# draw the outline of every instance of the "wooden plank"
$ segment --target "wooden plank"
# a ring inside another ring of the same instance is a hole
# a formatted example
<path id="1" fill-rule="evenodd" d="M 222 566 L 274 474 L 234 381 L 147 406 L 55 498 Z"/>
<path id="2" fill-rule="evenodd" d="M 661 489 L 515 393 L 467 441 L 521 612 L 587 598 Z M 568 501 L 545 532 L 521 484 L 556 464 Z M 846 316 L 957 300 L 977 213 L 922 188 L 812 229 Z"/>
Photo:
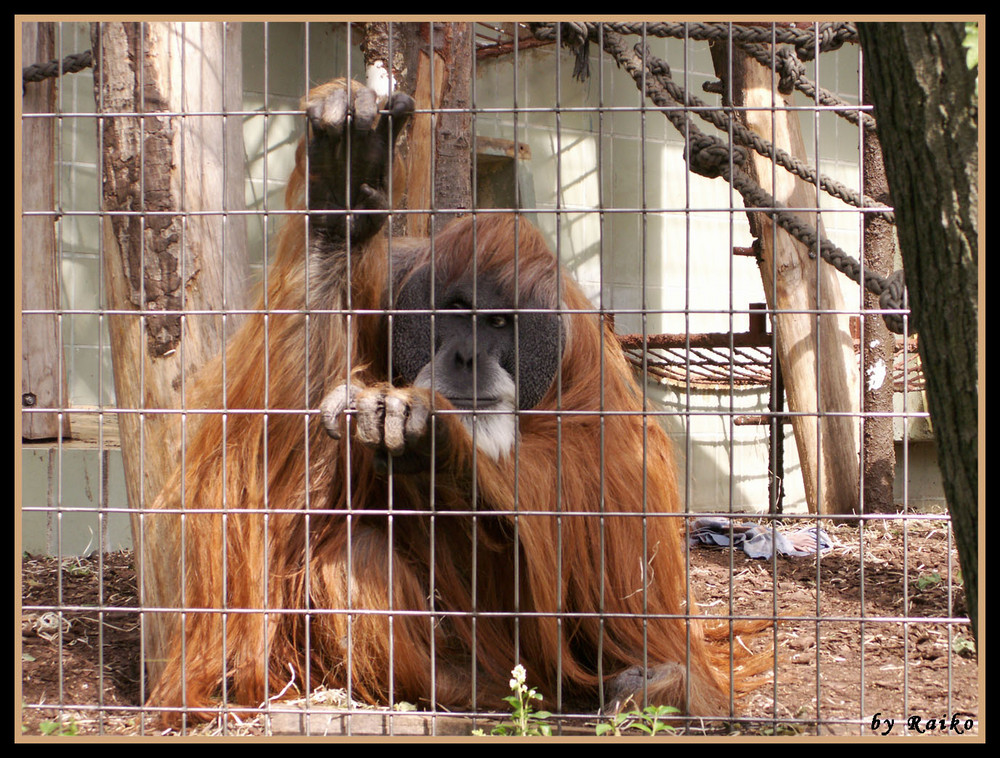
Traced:
<path id="1" fill-rule="evenodd" d="M 54 157 L 55 117 L 49 118 L 27 118 L 22 120 L 22 150 L 21 195 L 22 211 L 47 212 L 52 215 L 22 216 L 22 309 L 53 310 L 59 308 L 59 276 L 55 234 Z M 58 318 L 56 314 L 29 314 L 22 317 L 22 408 L 60 408 L 68 404 Z M 43 63 L 56 58 L 54 23 L 26 23 L 21 24 L 23 62 L 27 64 Z M 51 439 L 70 436 L 70 423 L 68 414 L 30 412 L 22 414 L 22 440 Z M 23 113 L 55 113 L 57 79 L 47 79 L 25 85 L 22 101 Z"/>

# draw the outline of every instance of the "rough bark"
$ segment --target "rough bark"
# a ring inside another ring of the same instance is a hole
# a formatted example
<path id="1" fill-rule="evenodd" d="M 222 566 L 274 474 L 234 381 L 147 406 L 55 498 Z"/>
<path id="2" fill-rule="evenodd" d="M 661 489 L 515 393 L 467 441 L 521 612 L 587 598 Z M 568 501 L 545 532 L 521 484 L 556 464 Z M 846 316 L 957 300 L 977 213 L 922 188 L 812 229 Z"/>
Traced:
<path id="1" fill-rule="evenodd" d="M 863 499 L 865 513 L 894 513 L 893 487 L 895 474 L 895 457 L 893 419 L 891 415 L 871 415 L 864 418 L 862 432 Z M 866 414 L 890 414 L 893 410 L 893 368 L 895 339 L 879 313 L 864 316 L 860 339 L 861 343 L 862 379 L 864 383 L 863 409 Z M 894 269 L 895 237 L 892 224 L 880 214 L 866 214 L 864 218 L 863 257 L 865 268 L 887 277 Z M 885 173 L 881 147 L 874 132 L 862 131 L 862 156 L 865 194 L 886 205 L 891 204 Z M 863 308 L 876 311 L 880 308 L 879 297 L 865 291 Z M 865 84 L 865 103 L 872 102 Z"/>
<path id="2" fill-rule="evenodd" d="M 920 335 L 919 349 L 926 381 L 927 398 L 938 449 L 938 457 L 962 567 L 968 611 L 976 634 L 978 618 L 978 494 L 982 486 L 978 470 L 979 418 L 978 293 L 979 260 L 978 251 L 978 112 L 975 73 L 968 69 L 962 44 L 965 32 L 963 23 L 860 23 L 859 32 L 897 223 L 897 232 L 906 275 L 913 326 Z"/>
<path id="3" fill-rule="evenodd" d="M 442 55 L 445 59 L 447 75 L 440 103 L 441 112 L 437 119 L 435 150 L 434 208 L 469 210 L 472 206 L 472 146 L 473 136 L 471 110 L 472 42 L 472 24 L 452 23 L 447 25 Z M 441 221 L 444 225 L 458 216 L 448 213 Z"/>
<path id="4" fill-rule="evenodd" d="M 113 365 L 127 489 L 143 606 L 170 607 L 178 605 L 180 568 L 178 519 L 148 512 L 178 462 L 183 436 L 181 417 L 185 389 L 204 362 L 218 353 L 240 317 L 226 312 L 245 305 L 247 272 L 243 218 L 225 212 L 243 209 L 243 152 L 241 119 L 222 115 L 224 110 L 239 110 L 243 102 L 238 25 L 215 23 L 105 23 L 94 24 L 92 33 L 95 56 L 95 95 L 103 118 L 99 128 L 105 220 L 103 259 Z M 173 614 L 147 614 L 144 627 L 147 671 L 154 680 L 163 660 Z M 201 113 L 182 119 L 177 113 Z"/>
<path id="5" fill-rule="evenodd" d="M 466 210 L 472 208 L 472 122 L 469 110 L 471 103 L 470 91 L 473 61 L 472 54 L 471 25 L 462 23 L 419 24 L 420 50 L 414 93 L 418 111 L 412 120 L 409 140 L 411 145 L 402 168 L 407 190 L 405 207 L 412 210 Z M 408 236 L 425 237 L 432 233 L 431 215 L 436 227 L 445 225 L 460 214 L 450 212 L 440 214 L 407 214 L 405 231 Z"/>

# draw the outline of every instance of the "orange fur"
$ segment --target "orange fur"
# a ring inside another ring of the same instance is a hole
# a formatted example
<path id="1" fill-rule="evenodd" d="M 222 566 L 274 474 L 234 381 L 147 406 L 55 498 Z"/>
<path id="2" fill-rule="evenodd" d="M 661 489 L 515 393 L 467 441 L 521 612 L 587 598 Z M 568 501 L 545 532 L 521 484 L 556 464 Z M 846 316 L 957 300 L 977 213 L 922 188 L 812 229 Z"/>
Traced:
<path id="1" fill-rule="evenodd" d="M 312 411 L 328 391 L 351 378 L 367 384 L 387 381 L 385 318 L 340 310 L 377 310 L 388 305 L 389 255 L 382 234 L 351 252 L 350 283 L 331 277 L 308 254 L 306 221 L 299 215 L 286 223 L 260 306 L 273 312 L 252 314 L 221 358 L 204 370 L 196 403 L 201 408 L 252 411 L 203 414 L 190 436 L 185 469 L 161 495 L 161 507 L 191 509 L 185 520 L 185 606 L 215 611 L 188 613 L 149 704 L 167 707 L 208 708 L 227 680 L 227 702 L 256 706 L 285 687 L 293 669 L 298 687 L 349 686 L 354 698 L 380 703 L 390 698 L 453 708 L 499 706 L 515 663 L 526 666 L 529 683 L 568 702 L 597 702 L 600 684 L 628 667 L 675 663 L 689 670 L 688 686 L 649 684 L 649 695 L 697 715 L 722 715 L 730 708 L 729 646 L 712 642 L 686 589 L 682 521 L 670 441 L 657 423 L 643 414 L 641 393 L 611 331 L 600 324 L 584 294 L 559 268 L 538 231 L 514 215 L 480 215 L 456 221 L 434 241 L 438 270 L 455 275 L 475 258 L 478 272 L 492 271 L 505 286 L 566 308 L 567 344 L 558 380 L 538 407 L 521 415 L 517 455 L 496 461 L 477 453 L 455 416 L 435 415 L 447 432 L 433 472 L 380 479 L 373 468 L 371 451 L 349 438 L 330 439 Z M 301 157 L 288 187 L 288 207 L 303 207 L 304 170 Z M 428 246 L 402 246 L 392 265 L 408 267 L 429 255 Z"/>

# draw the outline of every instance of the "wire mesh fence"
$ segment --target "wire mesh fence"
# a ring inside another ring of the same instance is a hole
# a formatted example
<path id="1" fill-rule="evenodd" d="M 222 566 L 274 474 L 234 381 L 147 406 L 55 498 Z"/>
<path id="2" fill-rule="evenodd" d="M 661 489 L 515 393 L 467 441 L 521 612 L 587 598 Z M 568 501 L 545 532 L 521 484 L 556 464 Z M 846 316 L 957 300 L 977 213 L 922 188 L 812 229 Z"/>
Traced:
<path id="1" fill-rule="evenodd" d="M 850 24 L 82 23 L 24 23 L 23 64 L 91 57 L 25 73 L 22 121 L 21 720 L 24 734 L 553 735 L 979 733 L 979 678 L 913 335 L 903 338 L 909 311 L 885 296 L 899 262 L 870 229 L 893 211 L 867 194 L 879 177 L 861 56 Z"/>

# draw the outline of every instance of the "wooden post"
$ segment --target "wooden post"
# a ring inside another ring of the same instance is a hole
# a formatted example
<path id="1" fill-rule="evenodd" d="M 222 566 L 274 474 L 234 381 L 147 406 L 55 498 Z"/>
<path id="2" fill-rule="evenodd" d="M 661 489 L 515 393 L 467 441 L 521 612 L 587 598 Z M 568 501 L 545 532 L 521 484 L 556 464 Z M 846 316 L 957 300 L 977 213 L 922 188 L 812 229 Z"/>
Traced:
<path id="1" fill-rule="evenodd" d="M 22 317 L 22 407 L 61 408 L 67 404 L 64 364 L 60 354 L 61 343 L 58 317 L 52 314 L 35 314 Z M 54 310 L 60 307 L 58 262 L 56 256 L 55 215 L 38 215 L 21 217 L 22 269 L 22 308 L 27 309 Z M 54 151 L 55 117 L 23 119 L 22 126 L 21 211 L 54 213 Z M 25 23 L 21 25 L 22 57 L 25 64 L 45 63 L 56 58 L 54 23 Z M 22 439 L 51 439 L 70 436 L 69 415 L 55 413 L 22 413 Z M 22 113 L 55 113 L 58 79 L 51 79 L 25 84 L 22 99 Z"/>
<path id="2" fill-rule="evenodd" d="M 863 420 L 863 488 L 864 508 L 866 512 L 890 513 L 895 511 L 893 493 L 895 462 L 893 419 L 891 415 L 881 416 L 874 415 Z M 893 409 L 893 369 L 895 340 L 880 313 L 864 317 L 860 337 L 862 375 L 864 383 L 864 409 L 866 413 L 891 413 Z M 894 270 L 895 236 L 892 223 L 876 214 L 865 214 L 864 219 L 864 264 L 866 269 L 887 277 Z M 864 131 L 862 151 L 864 190 L 865 194 L 887 205 L 891 204 L 880 143 L 874 131 Z M 864 309 L 878 310 L 880 306 L 878 297 L 865 291 Z M 863 103 L 872 103 L 866 83 Z"/>
<path id="3" fill-rule="evenodd" d="M 859 511 L 859 435 L 858 431 L 859 373 L 847 314 L 815 314 L 807 311 L 845 309 L 837 271 L 831 266 L 811 258 L 809 248 L 775 225 L 766 212 L 748 212 L 752 234 L 761 241 L 760 270 L 769 307 L 777 311 L 773 320 L 790 413 L 792 419 L 808 507 L 811 513 L 848 514 Z M 775 74 L 735 47 L 730 63 L 719 45 L 713 51 L 717 74 L 726 82 L 731 78 L 732 105 L 743 109 L 738 114 L 753 131 L 796 158 L 805 159 L 798 112 L 785 109 L 790 104 L 777 92 Z M 805 208 L 816 206 L 816 187 L 773 165 L 769 159 L 749 150 L 748 173 L 784 207 Z M 800 212 L 801 219 L 822 231 L 822 225 L 816 212 Z"/>
<path id="4" fill-rule="evenodd" d="M 439 106 L 442 110 L 437 119 L 434 143 L 435 156 L 434 193 L 434 208 L 439 209 L 472 210 L 473 150 L 473 128 L 471 112 L 471 78 L 473 74 L 472 42 L 473 38 L 472 25 L 465 23 L 451 23 L 446 26 L 445 42 L 441 54 L 445 61 L 446 78 Z M 452 212 L 438 218 L 434 226 L 439 229 L 447 225 L 458 216 Z"/>
<path id="5" fill-rule="evenodd" d="M 466 23 L 435 24 L 420 24 L 420 30 L 424 37 L 418 64 L 414 95 L 418 111 L 425 109 L 465 109 L 464 112 L 429 114 L 419 112 L 414 116 L 409 137 L 410 148 L 402 168 L 407 194 L 405 207 L 412 209 L 472 209 L 471 117 L 468 113 L 473 60 L 472 56 L 471 25 Z M 405 232 L 408 236 L 427 237 L 431 232 L 431 214 L 408 214 Z M 439 219 L 442 226 L 456 217 L 455 213 L 446 213 Z"/>
<path id="6" fill-rule="evenodd" d="M 208 358 L 218 353 L 239 319 L 225 310 L 244 306 L 248 273 L 243 219 L 224 212 L 243 209 L 244 165 L 241 118 L 222 116 L 223 109 L 240 110 L 242 102 L 240 25 L 217 23 L 106 23 L 94 24 L 95 92 L 102 117 L 99 126 L 105 219 L 103 259 L 109 309 L 126 313 L 109 316 L 115 385 L 127 487 L 143 607 L 175 607 L 181 599 L 180 516 L 156 516 L 147 512 L 180 460 L 184 423 L 180 414 L 191 379 Z M 147 674 L 157 677 L 170 627 L 178 615 L 145 613 L 143 617 Z M 212 311 L 210 315 L 184 315 L 189 310 Z"/>

